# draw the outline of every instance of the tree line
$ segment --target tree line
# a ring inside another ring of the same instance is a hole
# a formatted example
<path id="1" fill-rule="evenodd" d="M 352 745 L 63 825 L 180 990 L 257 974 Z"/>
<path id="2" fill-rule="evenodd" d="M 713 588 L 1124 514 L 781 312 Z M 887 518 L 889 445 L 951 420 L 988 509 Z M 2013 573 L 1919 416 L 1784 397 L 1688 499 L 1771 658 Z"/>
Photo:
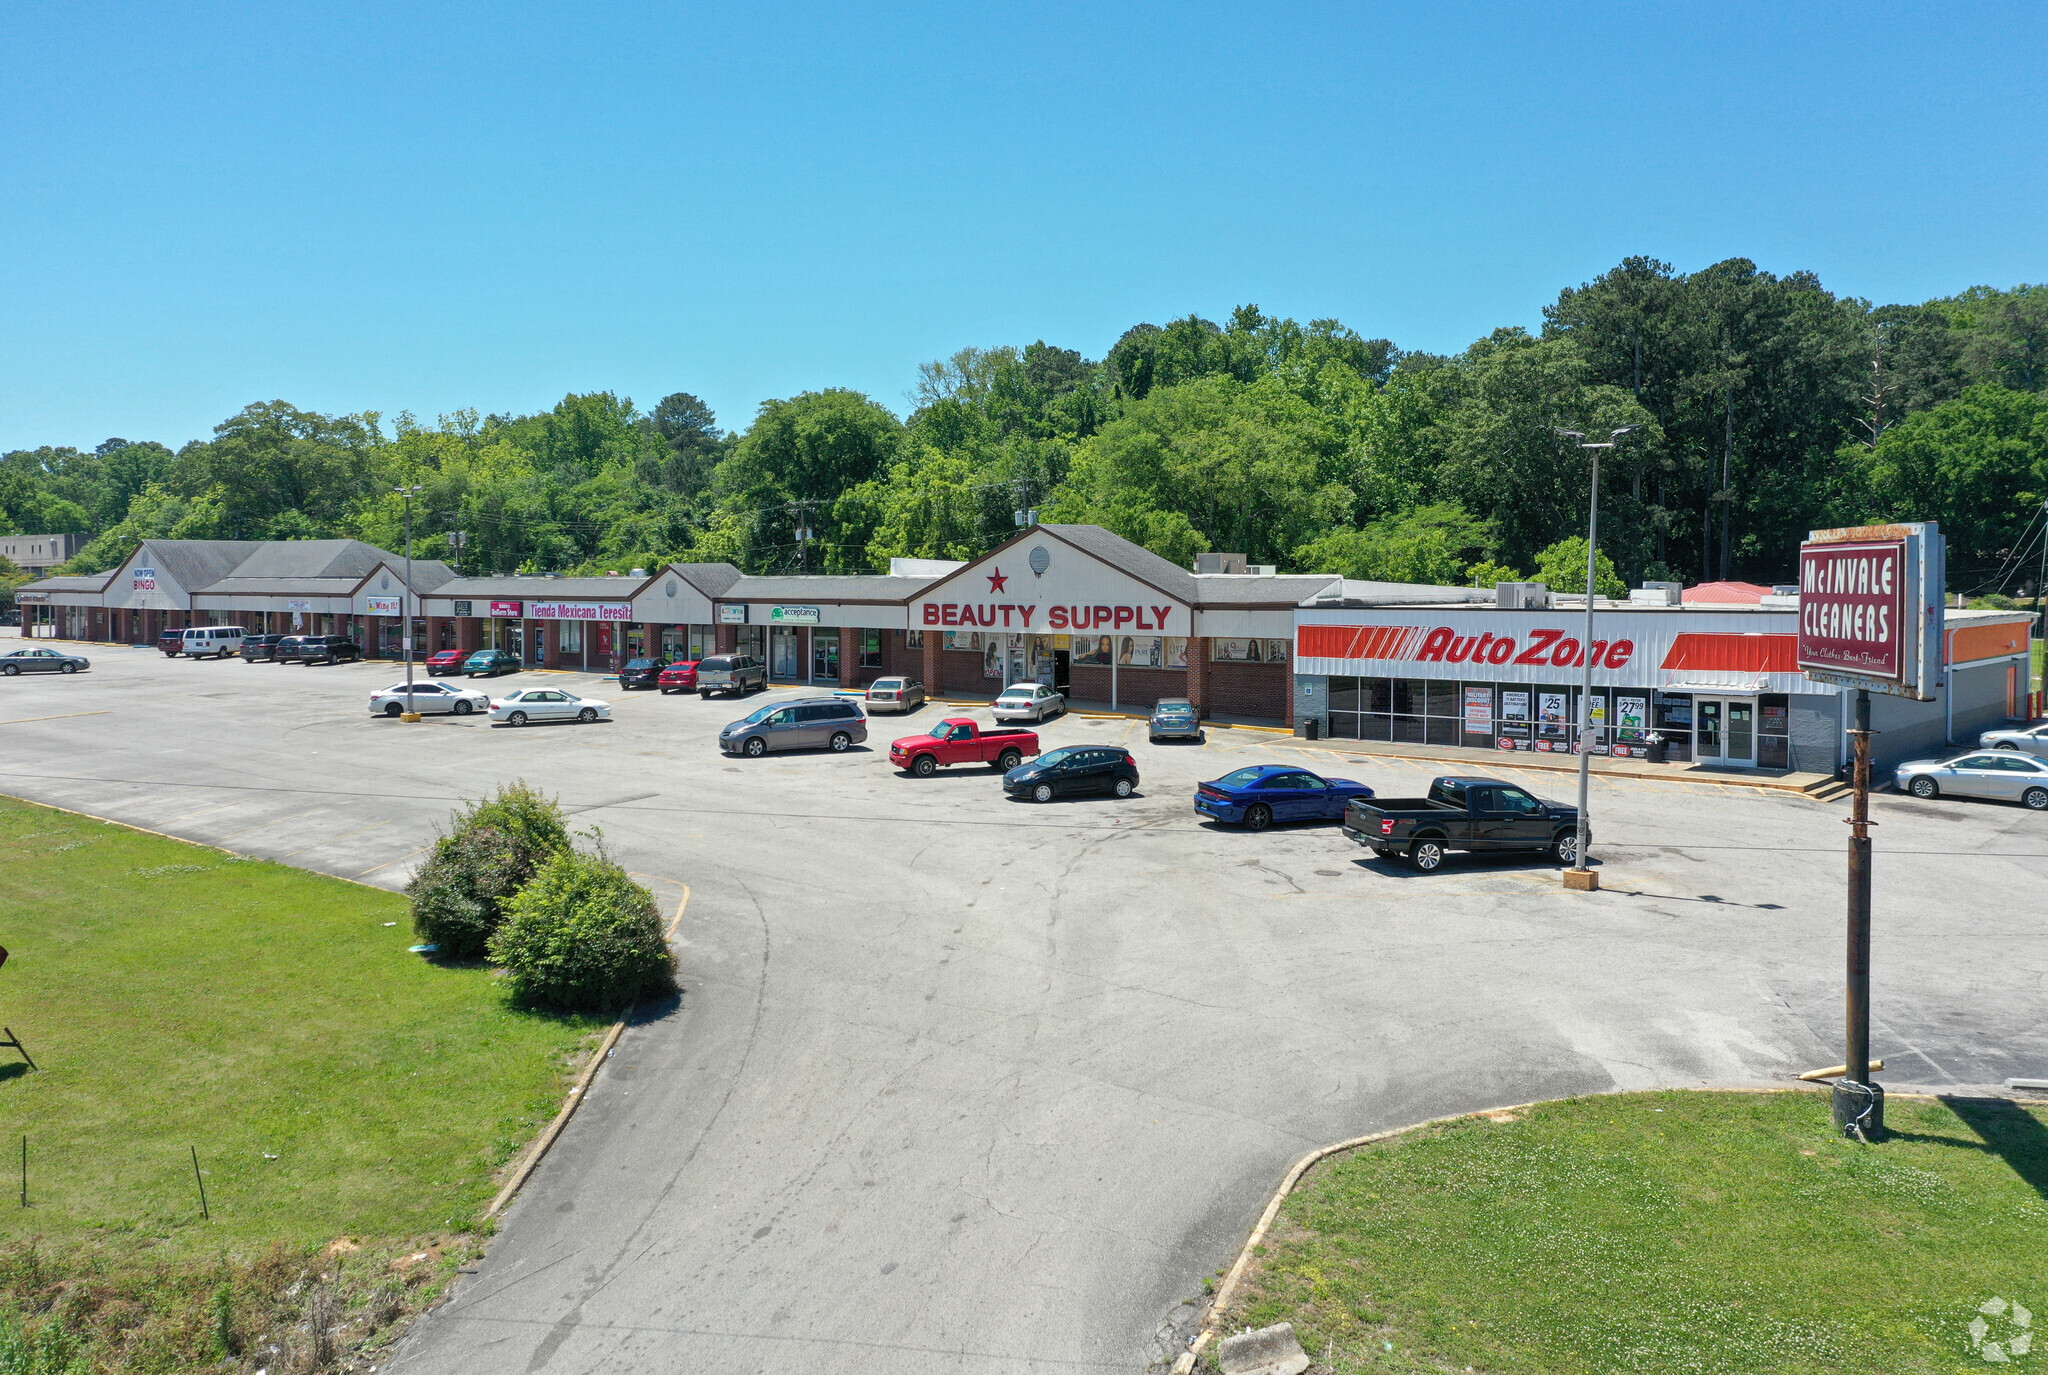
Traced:
<path id="1" fill-rule="evenodd" d="M 72 571 L 110 568 L 141 538 L 358 537 L 390 549 L 402 544 L 403 487 L 415 487 L 415 551 L 473 572 L 607 572 L 674 559 L 730 562 L 751 571 L 884 571 L 891 556 L 969 559 L 1011 536 L 1020 517 L 1101 524 L 1185 566 L 1200 550 L 1227 549 L 1284 568 L 1447 585 L 1535 575 L 1566 586 L 1583 577 L 1587 455 L 1557 431 L 1639 427 L 1602 464 L 1602 582 L 1791 579 L 1795 546 L 1808 528 L 1894 519 L 1938 519 L 1949 537 L 1952 590 L 2019 591 L 2048 496 L 2048 287 L 1978 288 L 1917 305 L 1878 305 L 1828 292 L 1811 272 L 1777 276 L 1739 258 L 1688 273 L 1635 257 L 1545 306 L 1541 328 L 1501 327 L 1453 356 L 1404 350 L 1328 319 L 1303 324 L 1242 305 L 1221 323 L 1196 316 L 1130 328 L 1100 361 L 1047 343 L 967 349 L 921 367 L 904 416 L 859 391 L 832 388 L 764 402 L 745 430 L 727 431 L 698 397 L 676 392 L 646 412 L 613 393 L 573 394 L 540 415 L 321 415 L 276 400 L 251 405 L 183 448 L 115 438 L 90 451 L 50 446 L 0 456 L 0 516 L 17 532 L 93 532 Z"/>

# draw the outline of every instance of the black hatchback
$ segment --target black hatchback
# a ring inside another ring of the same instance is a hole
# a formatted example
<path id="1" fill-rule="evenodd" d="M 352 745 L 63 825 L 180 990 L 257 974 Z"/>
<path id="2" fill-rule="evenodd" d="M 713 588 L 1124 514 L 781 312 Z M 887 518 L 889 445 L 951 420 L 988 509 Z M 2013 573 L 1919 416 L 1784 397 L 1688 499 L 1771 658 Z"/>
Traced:
<path id="1" fill-rule="evenodd" d="M 275 634 L 246 635 L 241 642 L 240 656 L 247 662 L 269 661 L 277 659 L 278 646 L 286 637 Z"/>
<path id="2" fill-rule="evenodd" d="M 668 666 L 668 661 L 660 658 L 636 658 L 625 662 L 619 673 L 619 682 L 622 690 L 658 687 L 661 673 Z"/>
<path id="3" fill-rule="evenodd" d="M 1134 794 L 1139 786 L 1139 773 L 1135 760 L 1124 748 L 1113 746 L 1068 746 L 1050 750 L 1004 775 L 1003 786 L 1006 794 L 1049 803 L 1055 796 L 1106 793 L 1124 799 Z"/>

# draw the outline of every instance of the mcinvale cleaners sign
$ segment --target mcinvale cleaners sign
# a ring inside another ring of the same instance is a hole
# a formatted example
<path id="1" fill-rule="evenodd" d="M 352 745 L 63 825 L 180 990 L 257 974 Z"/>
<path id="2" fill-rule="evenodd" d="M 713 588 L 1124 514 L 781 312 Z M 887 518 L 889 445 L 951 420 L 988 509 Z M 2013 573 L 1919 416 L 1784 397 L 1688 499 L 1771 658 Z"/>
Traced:
<path id="1" fill-rule="evenodd" d="M 1801 671 L 1815 680 L 1928 701 L 1942 678 L 1942 603 L 1946 551 L 1937 527 L 1930 523 L 1847 528 L 1812 532 L 1800 553 L 1798 664 Z"/>

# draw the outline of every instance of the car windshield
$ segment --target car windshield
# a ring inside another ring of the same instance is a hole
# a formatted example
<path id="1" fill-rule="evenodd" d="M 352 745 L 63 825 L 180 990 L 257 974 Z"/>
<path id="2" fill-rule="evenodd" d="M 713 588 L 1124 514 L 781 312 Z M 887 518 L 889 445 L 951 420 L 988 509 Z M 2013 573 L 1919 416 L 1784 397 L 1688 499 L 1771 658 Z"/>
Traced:
<path id="1" fill-rule="evenodd" d="M 1039 756 L 1039 764 L 1056 764 L 1079 752 L 1084 747 L 1073 747 L 1061 747 L 1046 751 Z"/>
<path id="2" fill-rule="evenodd" d="M 645 669 L 653 666 L 656 661 L 644 658 L 631 660 L 625 665 L 629 669 Z"/>
<path id="3" fill-rule="evenodd" d="M 1253 767 L 1238 770 L 1226 775 L 1218 781 L 1221 786 L 1232 788 L 1241 788 L 1250 786 L 1264 776 L 1266 772 L 1264 768 Z"/>
<path id="4" fill-rule="evenodd" d="M 780 704 L 773 704 L 761 707 L 744 719 L 747 724 L 759 723 L 775 712 L 782 709 Z"/>
<path id="5" fill-rule="evenodd" d="M 1161 703 L 1155 709 L 1155 714 L 1163 717 L 1182 716 L 1191 714 L 1193 709 L 1189 704 Z"/>
<path id="6" fill-rule="evenodd" d="M 895 690 L 900 688 L 902 680 L 891 678 L 878 679 L 871 685 L 871 689 L 878 690 Z"/>

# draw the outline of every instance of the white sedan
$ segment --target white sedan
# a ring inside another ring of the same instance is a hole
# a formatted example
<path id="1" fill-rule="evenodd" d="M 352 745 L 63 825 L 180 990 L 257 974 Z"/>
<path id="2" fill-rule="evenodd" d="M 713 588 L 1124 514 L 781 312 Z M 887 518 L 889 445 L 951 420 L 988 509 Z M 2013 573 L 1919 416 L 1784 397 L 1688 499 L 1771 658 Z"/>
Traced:
<path id="1" fill-rule="evenodd" d="M 427 680 L 416 680 L 411 687 L 413 710 L 423 714 L 442 713 L 465 715 L 490 710 L 490 700 L 487 693 Z M 369 710 L 373 715 L 397 717 L 406 711 L 407 687 L 403 682 L 370 695 Z"/>
<path id="2" fill-rule="evenodd" d="M 573 720 L 587 723 L 610 719 L 610 708 L 607 702 L 582 697 L 561 689 L 537 689 L 516 690 L 491 704 L 490 717 L 493 723 L 521 726 L 534 722 Z"/>

